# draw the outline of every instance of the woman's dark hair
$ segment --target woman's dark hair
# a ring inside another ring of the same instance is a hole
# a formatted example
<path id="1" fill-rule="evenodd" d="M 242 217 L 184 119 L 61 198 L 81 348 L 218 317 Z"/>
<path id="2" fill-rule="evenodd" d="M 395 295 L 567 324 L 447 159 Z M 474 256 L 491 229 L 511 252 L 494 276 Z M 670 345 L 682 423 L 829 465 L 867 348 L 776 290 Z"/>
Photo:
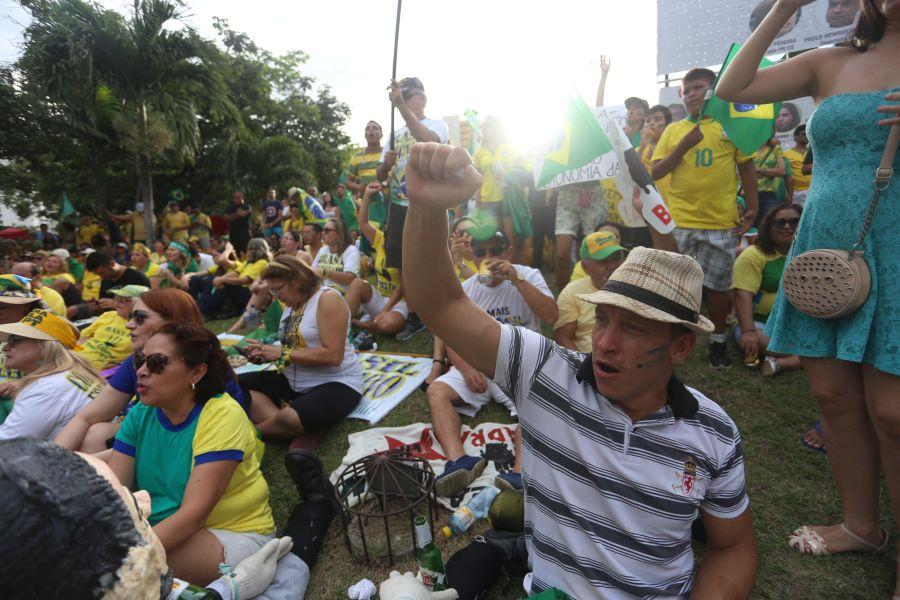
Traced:
<path id="1" fill-rule="evenodd" d="M 774 237 L 772 232 L 774 225 L 775 216 L 782 210 L 791 210 L 796 212 L 798 216 L 802 215 L 802 206 L 797 204 L 793 204 L 789 206 L 780 205 L 773 208 L 765 215 L 760 223 L 758 230 L 758 236 L 755 244 L 760 250 L 766 254 L 771 254 L 776 252 Z"/>
<path id="2" fill-rule="evenodd" d="M 190 367 L 207 364 L 207 371 L 195 388 L 195 400 L 197 404 L 203 404 L 215 395 L 223 393 L 229 379 L 234 380 L 235 375 L 217 336 L 200 325 L 184 321 L 164 323 L 154 335 L 165 335 L 171 338 L 181 359 Z"/>
<path id="3" fill-rule="evenodd" d="M 0 513 L 0 529 L 3 533 L 0 551 L 0 598 L 98 598 L 117 584 L 116 573 L 126 559 L 130 548 L 146 544 L 119 494 L 90 464 L 73 452 L 65 450 L 49 441 L 30 438 L 0 440 L 0 503 L 4 508 Z"/>
<path id="4" fill-rule="evenodd" d="M 882 39 L 886 25 L 886 19 L 877 6 L 874 0 L 860 0 L 860 9 L 861 13 L 856 27 L 851 38 L 852 46 L 860 52 L 865 52 L 874 44 L 878 42 Z"/>
<path id="5" fill-rule="evenodd" d="M 140 299 L 146 306 L 158 314 L 167 321 L 187 321 L 203 326 L 203 317 L 194 299 L 186 292 L 172 288 L 158 288 L 141 294 Z"/>
<path id="6" fill-rule="evenodd" d="M 655 105 L 647 111 L 648 116 L 654 113 L 658 112 L 662 114 L 667 125 L 672 124 L 672 116 L 671 112 L 667 106 L 661 105 Z"/>
<path id="7" fill-rule="evenodd" d="M 285 230 L 282 235 L 282 241 L 284 237 L 290 237 L 293 241 L 297 243 L 302 244 L 302 240 L 301 236 L 298 232 L 291 230 Z"/>

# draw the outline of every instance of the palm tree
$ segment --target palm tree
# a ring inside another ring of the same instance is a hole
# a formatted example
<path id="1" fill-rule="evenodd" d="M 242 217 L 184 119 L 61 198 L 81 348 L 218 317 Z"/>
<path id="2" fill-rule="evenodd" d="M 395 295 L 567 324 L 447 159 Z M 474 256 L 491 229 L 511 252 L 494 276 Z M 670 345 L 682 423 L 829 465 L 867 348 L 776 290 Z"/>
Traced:
<path id="1" fill-rule="evenodd" d="M 74 121 L 88 125 L 92 135 L 100 142 L 111 143 L 107 130 L 112 130 L 116 144 L 135 157 L 140 199 L 144 202 L 147 232 L 152 233 L 154 160 L 167 153 L 172 161 L 192 160 L 200 146 L 199 121 L 201 114 L 239 129 L 240 119 L 217 68 L 219 50 L 181 22 L 180 3 L 167 0 L 134 0 L 133 13 L 127 21 L 122 16 L 82 0 L 32 0 L 22 4 L 31 10 L 34 20 L 26 32 L 26 50 L 20 63 L 33 82 Z"/>

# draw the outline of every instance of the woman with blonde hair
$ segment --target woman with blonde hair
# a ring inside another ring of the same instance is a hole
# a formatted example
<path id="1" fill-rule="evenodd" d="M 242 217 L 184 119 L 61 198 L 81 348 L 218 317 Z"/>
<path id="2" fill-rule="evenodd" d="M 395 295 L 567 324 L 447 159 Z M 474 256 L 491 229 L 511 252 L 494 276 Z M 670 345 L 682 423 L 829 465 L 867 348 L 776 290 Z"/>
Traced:
<path id="1" fill-rule="evenodd" d="M 4 394 L 15 398 L 13 409 L 0 427 L 0 439 L 23 437 L 52 438 L 84 407 L 101 391 L 102 381 L 97 372 L 87 361 L 76 354 L 78 331 L 70 322 L 44 309 L 35 309 L 18 322 L 0 325 L 0 333 L 5 339 L 6 368 L 21 370 L 24 376 L 5 385 Z"/>
<path id="2" fill-rule="evenodd" d="M 131 267 L 145 274 L 150 281 L 152 290 L 157 288 L 161 285 L 162 277 L 160 274 L 160 266 L 151 260 L 152 253 L 150 249 L 145 245 L 141 243 L 136 243 L 132 246 L 131 257 Z"/>
<path id="3" fill-rule="evenodd" d="M 315 256 L 312 265 L 313 269 L 325 280 L 325 284 L 336 289 L 342 294 L 346 294 L 349 285 L 359 276 L 360 264 L 360 252 L 353 243 L 348 232 L 338 219 L 332 219 L 326 221 L 321 231 L 323 244 Z"/>
<path id="4" fill-rule="evenodd" d="M 265 345 L 248 339 L 249 352 L 251 361 L 275 363 L 276 370 L 241 374 L 239 378 L 240 386 L 252 396 L 251 417 L 265 437 L 288 439 L 329 427 L 347 416 L 359 403 L 363 389 L 362 368 L 348 338 L 350 313 L 346 303 L 340 294 L 324 285 L 320 276 L 296 257 L 282 256 L 272 260 L 260 277 L 268 283 L 270 294 L 285 305 L 279 329 L 281 346 Z"/>
<path id="5" fill-rule="evenodd" d="M 40 277 L 42 285 L 51 287 L 62 295 L 66 306 L 72 306 L 82 303 L 82 296 L 77 287 L 75 276 L 69 273 L 68 262 L 69 252 L 64 249 L 56 249 L 42 260 L 42 272 Z"/>

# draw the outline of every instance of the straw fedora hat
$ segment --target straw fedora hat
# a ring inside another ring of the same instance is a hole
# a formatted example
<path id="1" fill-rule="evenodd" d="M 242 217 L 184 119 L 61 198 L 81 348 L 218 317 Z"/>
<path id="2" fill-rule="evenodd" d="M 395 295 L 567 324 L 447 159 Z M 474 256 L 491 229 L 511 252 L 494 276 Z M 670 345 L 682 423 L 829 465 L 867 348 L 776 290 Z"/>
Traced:
<path id="1" fill-rule="evenodd" d="M 699 314 L 702 298 L 703 272 L 698 262 L 691 257 L 667 251 L 637 247 L 630 252 L 622 265 L 615 270 L 601 289 L 594 293 L 576 295 L 580 300 L 591 303 L 617 306 L 651 320 L 682 325 L 696 332 L 713 332 L 714 326 L 710 320 Z"/>

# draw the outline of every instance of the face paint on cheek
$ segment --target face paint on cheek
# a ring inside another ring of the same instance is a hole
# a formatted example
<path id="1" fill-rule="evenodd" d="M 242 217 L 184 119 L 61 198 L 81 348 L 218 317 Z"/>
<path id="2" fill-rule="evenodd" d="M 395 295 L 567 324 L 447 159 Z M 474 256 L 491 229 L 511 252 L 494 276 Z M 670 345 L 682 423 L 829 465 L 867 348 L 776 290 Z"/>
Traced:
<path id="1" fill-rule="evenodd" d="M 645 362 L 641 363 L 636 363 L 636 368 L 641 369 L 647 366 L 662 361 L 665 355 L 661 353 L 668 347 L 664 345 L 665 346 L 660 346 L 647 351 L 644 356 L 656 356 L 653 358 Z"/>

